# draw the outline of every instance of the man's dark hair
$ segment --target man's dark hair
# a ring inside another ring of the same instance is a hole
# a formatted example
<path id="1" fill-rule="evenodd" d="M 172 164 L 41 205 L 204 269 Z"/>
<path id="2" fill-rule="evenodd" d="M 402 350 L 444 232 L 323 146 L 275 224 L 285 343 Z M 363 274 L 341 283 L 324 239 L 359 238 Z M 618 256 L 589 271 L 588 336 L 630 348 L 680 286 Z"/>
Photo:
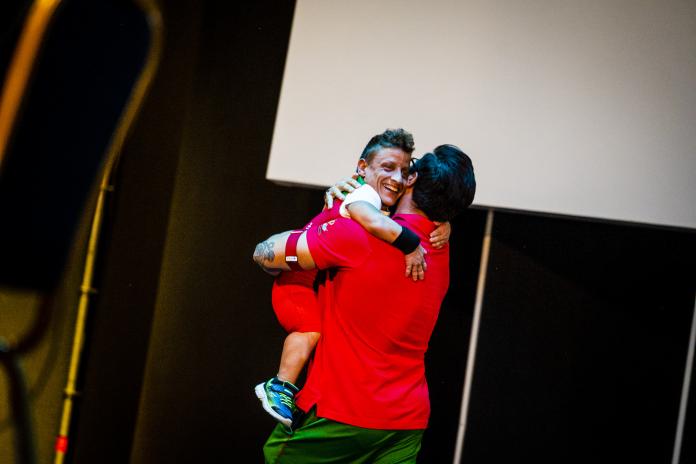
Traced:
<path id="1" fill-rule="evenodd" d="M 365 159 L 367 163 L 370 163 L 375 154 L 380 150 L 384 148 L 398 148 L 411 155 L 414 150 L 414 142 L 412 134 L 400 128 L 398 129 L 387 129 L 382 133 L 372 137 L 364 149 L 360 157 L 361 159 Z"/>
<path id="2" fill-rule="evenodd" d="M 432 153 L 428 153 L 414 163 L 412 170 L 419 172 L 413 188 L 413 199 L 417 206 L 433 221 L 447 222 L 465 209 L 473 202 L 476 186 L 474 171 L 471 159 L 455 145 L 440 145 L 434 149 Z"/>

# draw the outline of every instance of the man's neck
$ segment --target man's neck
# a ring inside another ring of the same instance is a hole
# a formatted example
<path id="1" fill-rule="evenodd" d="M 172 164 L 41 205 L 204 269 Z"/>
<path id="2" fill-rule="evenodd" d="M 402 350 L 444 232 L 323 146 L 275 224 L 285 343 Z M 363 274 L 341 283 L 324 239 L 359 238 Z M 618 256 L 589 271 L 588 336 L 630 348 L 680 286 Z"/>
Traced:
<path id="1" fill-rule="evenodd" d="M 427 215 L 420 209 L 417 206 L 413 200 L 412 195 L 412 190 L 407 190 L 403 195 L 400 200 L 395 211 L 395 214 L 415 214 L 423 216 L 427 218 Z"/>

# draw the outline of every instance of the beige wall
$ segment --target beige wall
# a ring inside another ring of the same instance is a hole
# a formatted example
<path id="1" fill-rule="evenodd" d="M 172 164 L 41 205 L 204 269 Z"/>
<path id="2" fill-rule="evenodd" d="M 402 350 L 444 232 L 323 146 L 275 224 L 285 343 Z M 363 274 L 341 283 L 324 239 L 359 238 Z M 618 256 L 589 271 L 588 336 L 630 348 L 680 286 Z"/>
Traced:
<path id="1" fill-rule="evenodd" d="M 380 1 L 298 0 L 296 9 L 267 178 L 280 182 L 324 186 L 351 171 L 353 160 L 363 147 L 357 144 L 366 134 L 377 133 L 388 127 L 404 127 L 414 133 L 418 153 L 428 151 L 442 143 L 457 144 L 474 159 L 480 187 L 475 202 L 480 205 L 651 223 L 696 227 L 696 182 L 696 85 L 696 4 L 679 0 L 498 1 L 482 0 L 396 0 Z"/>

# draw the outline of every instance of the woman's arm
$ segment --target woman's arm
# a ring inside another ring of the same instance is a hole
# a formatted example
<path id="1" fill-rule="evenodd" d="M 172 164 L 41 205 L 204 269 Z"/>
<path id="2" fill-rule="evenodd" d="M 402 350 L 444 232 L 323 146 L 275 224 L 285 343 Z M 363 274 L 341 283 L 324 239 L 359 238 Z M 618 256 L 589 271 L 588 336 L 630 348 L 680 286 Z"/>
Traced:
<path id="1" fill-rule="evenodd" d="M 448 222 L 433 222 L 436 226 L 435 230 L 430 234 L 429 239 L 433 247 L 438 249 L 443 247 L 449 240 L 451 233 L 451 224 Z"/>

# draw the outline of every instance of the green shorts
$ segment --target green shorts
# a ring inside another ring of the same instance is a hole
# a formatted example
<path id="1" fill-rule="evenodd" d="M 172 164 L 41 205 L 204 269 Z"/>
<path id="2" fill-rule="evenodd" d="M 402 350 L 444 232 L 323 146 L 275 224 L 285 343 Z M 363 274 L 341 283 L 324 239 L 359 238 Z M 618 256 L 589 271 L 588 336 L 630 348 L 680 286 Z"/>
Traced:
<path id="1" fill-rule="evenodd" d="M 317 417 L 313 408 L 302 421 L 299 427 L 293 432 L 288 432 L 284 426 L 278 424 L 264 446 L 265 463 L 269 464 L 356 463 L 374 463 L 379 464 L 416 463 L 416 458 L 421 446 L 423 430 L 382 430 L 357 427 Z"/>

